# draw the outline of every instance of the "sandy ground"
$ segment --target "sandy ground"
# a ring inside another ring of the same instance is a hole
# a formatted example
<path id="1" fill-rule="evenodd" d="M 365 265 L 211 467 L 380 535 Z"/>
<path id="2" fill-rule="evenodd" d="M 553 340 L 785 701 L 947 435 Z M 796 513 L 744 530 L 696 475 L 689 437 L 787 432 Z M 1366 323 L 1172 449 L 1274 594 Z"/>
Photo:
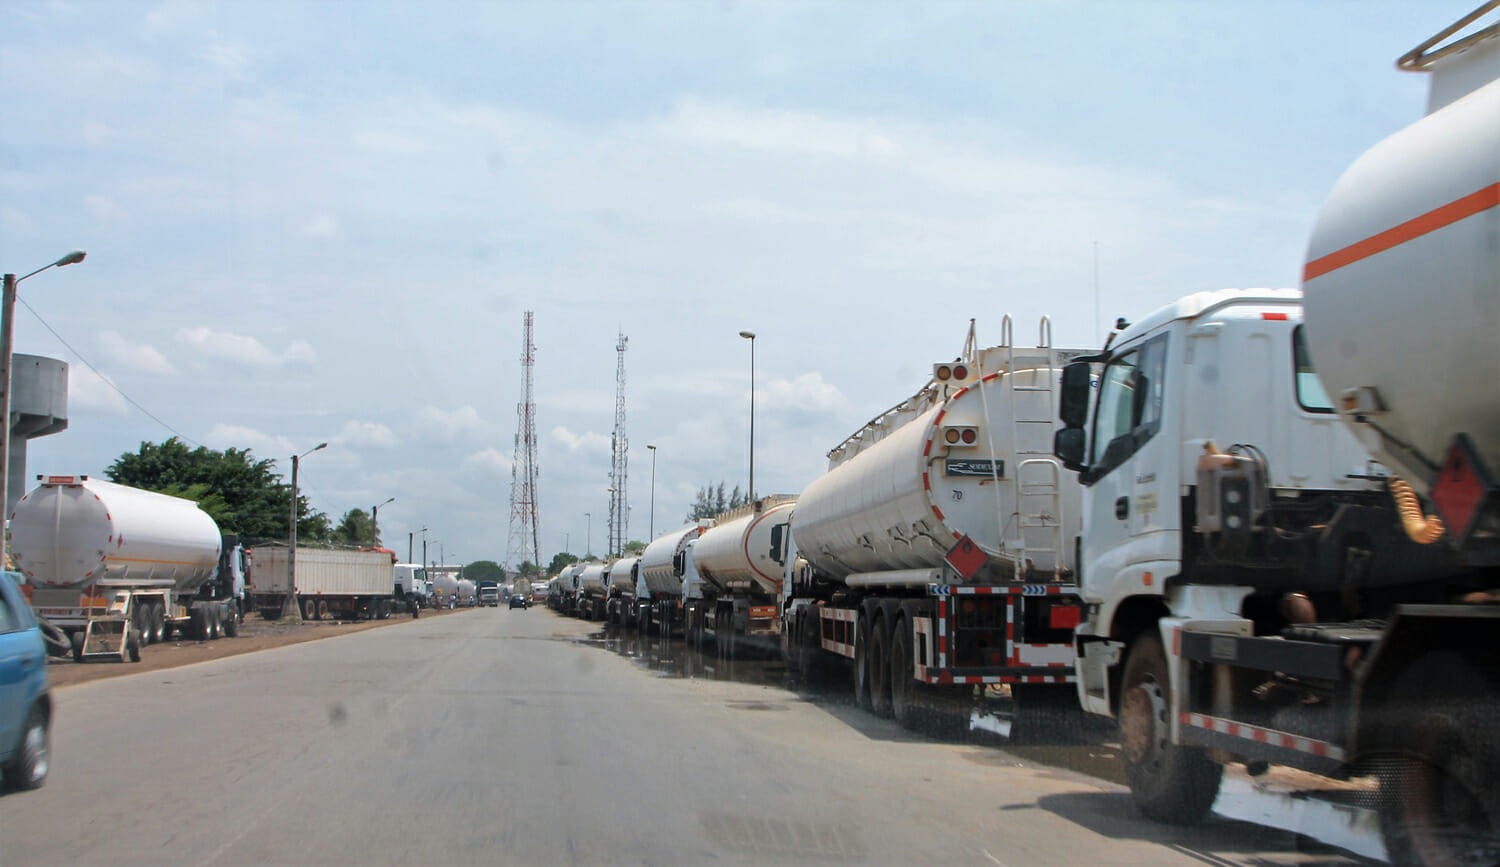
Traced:
<path id="1" fill-rule="evenodd" d="M 177 639 L 144 648 L 139 663 L 101 661 L 74 662 L 70 657 L 49 657 L 48 674 L 53 689 L 115 676 L 160 670 L 292 644 L 410 623 L 413 619 L 408 615 L 395 615 L 383 621 L 306 621 L 299 623 L 264 620 L 252 613 L 242 622 L 238 637 L 207 641 Z M 423 609 L 420 619 L 448 615 L 448 610 Z"/>

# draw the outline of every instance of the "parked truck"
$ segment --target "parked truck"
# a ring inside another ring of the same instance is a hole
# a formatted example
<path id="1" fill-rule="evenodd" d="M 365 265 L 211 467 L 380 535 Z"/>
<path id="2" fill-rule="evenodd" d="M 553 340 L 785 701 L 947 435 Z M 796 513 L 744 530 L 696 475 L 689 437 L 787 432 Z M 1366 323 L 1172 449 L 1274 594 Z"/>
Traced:
<path id="1" fill-rule="evenodd" d="M 670 638 L 681 626 L 683 571 L 688 560 L 684 553 L 713 521 L 700 520 L 664 534 L 651 541 L 641 554 L 638 570 L 635 621 L 639 631 L 646 633 L 657 632 Z"/>
<path id="2" fill-rule="evenodd" d="M 1226 762 L 1242 761 L 1252 775 L 1279 764 L 1338 777 L 1375 777 L 1386 849 L 1393 863 L 1494 863 L 1500 855 L 1500 580 L 1500 493 L 1491 474 L 1500 464 L 1500 406 L 1492 373 L 1500 305 L 1500 24 L 1437 47 L 1497 4 L 1490 3 L 1401 58 L 1401 67 L 1432 73 L 1429 115 L 1368 151 L 1339 180 L 1317 219 L 1304 270 L 1306 318 L 1298 291 L 1219 292 L 1189 296 L 1124 329 L 1093 359 L 1079 360 L 1065 375 L 1056 452 L 1086 484 L 1083 589 L 1088 615 L 1077 631 L 1080 702 L 1090 712 L 1118 718 L 1127 781 L 1142 812 L 1161 821 L 1190 822 L 1208 813 Z"/>
<path id="3" fill-rule="evenodd" d="M 637 610 L 636 606 L 637 590 L 639 582 L 639 556 L 617 558 L 609 567 L 606 580 L 606 597 L 604 618 L 607 624 L 625 626 L 635 624 Z"/>
<path id="4" fill-rule="evenodd" d="M 174 632 L 200 640 L 237 635 L 245 583 L 245 556 L 236 536 L 222 534 L 212 518 L 192 501 L 80 476 L 41 476 L 41 484 L 21 498 L 10 518 L 13 560 L 27 579 L 33 607 L 42 618 L 69 635 L 75 659 L 114 658 L 137 660 L 143 645 L 168 639 Z"/>
<path id="5" fill-rule="evenodd" d="M 477 583 L 469 579 L 459 578 L 456 583 L 455 594 L 456 605 L 460 607 L 474 607 L 477 603 Z"/>
<path id="6" fill-rule="evenodd" d="M 476 581 L 476 603 L 482 607 L 498 607 L 501 599 L 501 587 L 498 582 L 491 580 Z"/>
<path id="7" fill-rule="evenodd" d="M 363 619 L 384 619 L 397 609 L 393 578 L 394 553 L 383 549 L 329 549 L 298 546 L 295 553 L 295 593 L 304 619 L 317 620 L 332 618 Z M 273 619 L 280 616 L 288 593 L 288 548 L 281 546 L 259 546 L 252 551 L 251 590 L 254 605 L 265 618 Z"/>
<path id="8" fill-rule="evenodd" d="M 798 499 L 787 530 L 777 534 L 772 544 L 785 568 L 782 612 L 785 653 L 794 670 L 834 657 L 847 661 L 856 701 L 864 708 L 914 726 L 932 704 L 960 703 L 979 685 L 1008 684 L 1021 732 L 1034 737 L 1063 714 L 1078 719 L 1073 692 L 1072 629 L 1082 614 L 1075 582 L 1075 548 L 1081 529 L 1081 489 L 1051 453 L 1056 392 L 1063 364 L 1084 352 L 1053 348 L 1049 321 L 1041 320 L 1038 347 L 1014 346 L 1011 319 L 1004 318 L 998 346 L 977 348 L 972 327 L 958 360 L 936 364 L 920 391 L 876 417 L 829 452 L 829 471 L 809 484 Z"/>
<path id="9" fill-rule="evenodd" d="M 734 658 L 743 640 L 766 643 L 774 649 L 778 644 L 782 567 L 774 560 L 773 541 L 785 527 L 797 498 L 779 495 L 764 497 L 717 517 L 711 527 L 684 546 L 679 571 L 682 576 L 682 628 L 689 645 L 700 648 L 711 647 L 718 658 Z"/>
<path id="10" fill-rule="evenodd" d="M 426 578 L 426 570 L 421 564 L 411 563 L 398 563 L 393 566 L 394 594 L 398 605 L 404 605 L 414 613 L 418 609 L 431 606 L 430 585 Z"/>
<path id="11" fill-rule="evenodd" d="M 595 562 L 584 565 L 576 576 L 576 596 L 572 613 L 579 618 L 595 621 L 604 619 L 606 595 L 605 581 L 608 568 L 608 564 Z"/>

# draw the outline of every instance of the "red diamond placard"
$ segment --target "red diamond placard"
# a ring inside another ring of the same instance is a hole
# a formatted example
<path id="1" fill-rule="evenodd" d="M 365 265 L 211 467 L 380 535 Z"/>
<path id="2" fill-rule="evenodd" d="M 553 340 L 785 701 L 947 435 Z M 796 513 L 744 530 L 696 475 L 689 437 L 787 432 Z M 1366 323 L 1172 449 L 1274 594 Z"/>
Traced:
<path id="1" fill-rule="evenodd" d="M 961 537 L 945 557 L 946 562 L 966 581 L 970 580 L 987 562 L 987 555 L 966 535 Z"/>

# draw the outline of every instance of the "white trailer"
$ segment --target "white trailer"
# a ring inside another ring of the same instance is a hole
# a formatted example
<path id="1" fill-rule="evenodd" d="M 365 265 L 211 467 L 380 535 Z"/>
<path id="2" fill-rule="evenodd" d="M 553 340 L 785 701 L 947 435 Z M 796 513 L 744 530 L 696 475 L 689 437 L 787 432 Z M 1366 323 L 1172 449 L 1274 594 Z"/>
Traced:
<path id="1" fill-rule="evenodd" d="M 774 541 L 784 567 L 783 648 L 793 669 L 834 658 L 846 660 L 858 705 L 915 726 L 930 700 L 964 700 L 976 685 L 1007 684 L 1017 704 L 1019 734 L 1038 735 L 1063 712 L 1074 718 L 1072 629 L 1081 615 L 1076 585 L 1075 547 L 1082 529 L 1080 487 L 1051 453 L 1057 386 L 1064 363 L 1084 353 L 1052 347 L 1050 323 L 1042 319 L 1037 347 L 1015 347 L 1009 316 L 1002 321 L 1000 346 L 976 349 L 973 329 L 958 360 L 937 364 L 923 389 L 866 424 L 829 453 L 829 471 L 809 484 L 798 499 L 789 530 Z"/>
<path id="2" fill-rule="evenodd" d="M 605 582 L 608 566 L 603 563 L 589 563 L 576 573 L 576 598 L 573 611 L 574 615 L 583 619 L 598 621 L 604 618 L 606 593 Z"/>
<path id="3" fill-rule="evenodd" d="M 708 528 L 714 524 L 711 520 L 700 520 L 664 534 L 651 541 L 641 554 L 638 572 L 635 620 L 641 632 L 658 632 L 671 637 L 681 625 L 682 613 L 684 550 Z"/>
<path id="4" fill-rule="evenodd" d="M 385 619 L 396 609 L 393 575 L 394 554 L 382 549 L 329 549 L 298 546 L 295 555 L 295 582 L 293 588 L 304 619 L 317 620 L 333 617 L 356 619 Z M 288 593 L 288 549 L 280 546 L 263 546 L 254 549 L 251 582 L 254 605 L 266 616 L 279 616 Z"/>
<path id="5" fill-rule="evenodd" d="M 773 536 L 779 537 L 789 521 L 796 497 L 779 495 L 765 497 L 722 515 L 680 554 L 683 582 L 682 627 L 689 645 L 702 648 L 711 642 L 718 658 L 731 658 L 737 653 L 739 638 L 779 635 L 778 605 L 782 581 L 782 567 L 773 558 Z"/>
<path id="6" fill-rule="evenodd" d="M 12 556 L 32 587 L 31 600 L 39 615 L 71 636 L 75 658 L 138 658 L 142 645 L 167 639 L 175 631 L 202 640 L 237 634 L 244 583 L 244 557 L 236 537 L 222 535 L 214 521 L 191 501 L 81 476 L 49 476 L 19 501 L 11 517 Z"/>
<path id="7" fill-rule="evenodd" d="M 610 564 L 606 579 L 607 595 L 605 609 L 605 620 L 607 624 L 622 626 L 635 625 L 637 589 L 640 581 L 639 570 L 640 557 L 620 557 Z"/>

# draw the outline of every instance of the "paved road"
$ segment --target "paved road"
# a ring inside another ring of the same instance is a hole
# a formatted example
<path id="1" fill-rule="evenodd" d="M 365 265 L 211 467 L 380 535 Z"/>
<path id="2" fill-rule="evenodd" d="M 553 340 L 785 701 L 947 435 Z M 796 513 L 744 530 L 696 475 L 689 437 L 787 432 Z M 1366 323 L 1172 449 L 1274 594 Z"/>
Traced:
<path id="1" fill-rule="evenodd" d="M 314 864 L 619 863 L 666 864 L 858 862 L 1039 865 L 1096 863 L 1193 864 L 1349 863 L 1339 852 L 1314 846 L 1299 852 L 1296 836 L 1222 818 L 1188 831 L 1136 819 L 1125 791 L 1111 782 L 1035 763 L 996 747 L 929 741 L 825 697 L 752 682 L 658 671 L 589 637 L 596 627 L 537 610 L 484 609 L 179 668 L 59 689 L 53 774 L 42 791 L 0 796 L 0 863 Z"/>

